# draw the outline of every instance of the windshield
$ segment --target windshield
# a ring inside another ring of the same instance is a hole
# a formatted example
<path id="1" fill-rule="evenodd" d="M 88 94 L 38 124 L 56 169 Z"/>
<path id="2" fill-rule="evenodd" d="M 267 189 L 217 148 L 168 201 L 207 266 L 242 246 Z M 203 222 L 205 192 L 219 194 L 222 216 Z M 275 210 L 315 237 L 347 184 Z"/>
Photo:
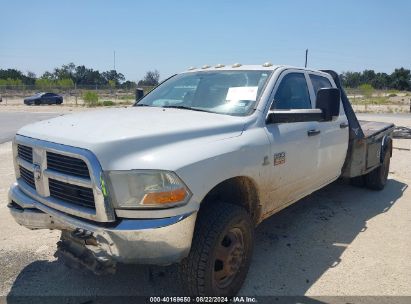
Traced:
<path id="1" fill-rule="evenodd" d="M 253 111 L 260 96 L 263 88 L 272 71 L 211 71 L 209 72 L 202 72 L 184 73 L 173 77 L 162 84 L 151 92 L 136 104 L 136 106 L 171 107 L 200 111 L 204 111 L 232 115 L 248 115 Z"/>

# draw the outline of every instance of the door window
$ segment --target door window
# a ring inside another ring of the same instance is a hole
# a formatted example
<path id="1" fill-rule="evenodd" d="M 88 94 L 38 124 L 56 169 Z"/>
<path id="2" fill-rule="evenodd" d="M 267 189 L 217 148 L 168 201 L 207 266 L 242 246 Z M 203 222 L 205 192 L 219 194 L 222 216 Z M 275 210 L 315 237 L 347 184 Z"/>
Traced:
<path id="1" fill-rule="evenodd" d="M 274 101 L 271 108 L 274 109 L 311 109 L 311 103 L 308 88 L 305 77 L 303 73 L 289 73 L 283 77 L 279 86 L 275 94 Z"/>

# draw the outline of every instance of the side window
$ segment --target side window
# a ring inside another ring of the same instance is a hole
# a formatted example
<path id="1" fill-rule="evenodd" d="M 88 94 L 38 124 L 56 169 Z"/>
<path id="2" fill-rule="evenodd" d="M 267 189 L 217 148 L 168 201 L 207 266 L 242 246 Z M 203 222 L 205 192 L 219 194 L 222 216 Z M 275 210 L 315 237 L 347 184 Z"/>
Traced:
<path id="1" fill-rule="evenodd" d="M 305 77 L 303 73 L 290 73 L 284 76 L 275 94 L 274 101 L 271 108 L 274 109 L 311 109 L 311 104 L 310 97 Z"/>
<path id="2" fill-rule="evenodd" d="M 318 90 L 322 88 L 332 88 L 332 86 L 330 82 L 327 78 L 320 76 L 312 74 L 309 75 L 309 76 L 312 83 L 315 94 L 317 95 Z"/>

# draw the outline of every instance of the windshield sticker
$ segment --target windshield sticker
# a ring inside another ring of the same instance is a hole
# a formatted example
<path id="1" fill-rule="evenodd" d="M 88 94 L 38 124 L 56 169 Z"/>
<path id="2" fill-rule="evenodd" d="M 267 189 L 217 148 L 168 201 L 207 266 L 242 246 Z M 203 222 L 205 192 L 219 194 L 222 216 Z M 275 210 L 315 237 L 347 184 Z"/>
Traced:
<path id="1" fill-rule="evenodd" d="M 253 86 L 255 87 L 231 87 L 229 88 L 226 96 L 226 100 L 229 101 L 236 101 L 241 100 L 256 101 L 257 96 L 258 86 Z"/>

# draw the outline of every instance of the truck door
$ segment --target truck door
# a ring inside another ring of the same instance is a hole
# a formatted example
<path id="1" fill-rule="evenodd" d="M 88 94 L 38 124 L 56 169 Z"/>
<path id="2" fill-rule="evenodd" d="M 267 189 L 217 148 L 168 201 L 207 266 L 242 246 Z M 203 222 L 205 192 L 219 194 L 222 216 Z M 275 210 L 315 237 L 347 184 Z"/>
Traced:
<path id="1" fill-rule="evenodd" d="M 316 182 L 315 180 L 317 168 L 319 138 L 318 134 L 319 122 L 315 121 L 302 122 L 280 123 L 266 124 L 266 129 L 271 145 L 271 155 L 270 170 L 271 186 L 269 200 L 266 205 L 265 213 L 270 213 L 298 199 L 311 192 Z M 274 110 L 288 111 L 298 109 L 312 109 L 312 104 L 306 78 L 308 75 L 301 71 L 297 70 L 287 70 L 281 74 L 274 88 L 271 98 L 271 105 L 270 109 Z"/>
<path id="2" fill-rule="evenodd" d="M 320 140 L 318 160 L 318 171 L 317 179 L 319 183 L 319 186 L 326 184 L 340 176 L 342 167 L 346 156 L 348 145 L 349 128 L 348 127 L 348 120 L 345 114 L 342 104 L 340 104 L 340 114 L 338 118 L 331 121 L 323 122 L 319 122 L 319 129 L 321 133 Z M 332 78 L 329 79 L 323 75 L 314 73 L 309 73 L 309 79 L 312 85 L 313 86 L 309 86 L 312 96 L 312 100 L 316 100 L 316 95 L 319 89 L 335 87 L 331 82 Z"/>

